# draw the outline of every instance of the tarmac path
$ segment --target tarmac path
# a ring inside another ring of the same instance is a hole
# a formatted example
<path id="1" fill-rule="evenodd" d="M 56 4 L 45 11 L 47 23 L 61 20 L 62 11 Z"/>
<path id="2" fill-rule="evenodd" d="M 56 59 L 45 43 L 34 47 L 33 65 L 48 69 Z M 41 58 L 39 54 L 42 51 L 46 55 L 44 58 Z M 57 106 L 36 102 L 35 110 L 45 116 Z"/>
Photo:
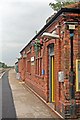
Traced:
<path id="1" fill-rule="evenodd" d="M 51 118 L 53 119 L 51 120 L 55 120 L 52 118 L 60 118 L 48 108 L 35 94 L 26 87 L 25 82 L 24 84 L 21 80 L 17 80 L 16 78 L 16 74 L 14 70 L 15 69 L 11 69 L 8 73 L 8 71 L 3 75 L 2 80 L 1 82 L 0 80 L 0 86 L 2 85 L 2 87 L 0 87 L 1 90 L 2 88 L 2 92 L 0 89 L 0 98 L 1 100 L 2 98 L 2 103 L 2 105 L 0 100 L 0 109 L 1 108 L 3 109 L 0 111 L 2 111 L 0 115 L 1 115 L 3 119 L 6 118 L 11 118 L 9 119 L 14 118 L 12 119 L 17 118 L 21 118 L 21 119 L 25 118 L 29 118 L 31 120 L 31 118 L 47 118 L 44 120 Z M 1 98 L 1 95 L 3 97 Z M 1 83 L 2 81 L 2 84 Z"/>
<path id="2" fill-rule="evenodd" d="M 7 72 L 3 75 L 2 80 L 2 118 L 16 118 L 16 114 L 14 105 L 12 93 L 11 89 L 8 78 L 8 72 Z"/>

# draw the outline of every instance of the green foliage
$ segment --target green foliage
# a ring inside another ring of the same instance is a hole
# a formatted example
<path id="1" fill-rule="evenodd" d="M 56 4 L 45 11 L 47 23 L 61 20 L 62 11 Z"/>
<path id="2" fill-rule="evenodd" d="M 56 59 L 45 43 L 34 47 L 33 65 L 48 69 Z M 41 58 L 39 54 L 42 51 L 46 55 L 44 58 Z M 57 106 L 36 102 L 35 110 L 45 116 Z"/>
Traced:
<path id="1" fill-rule="evenodd" d="M 34 49 L 35 51 L 37 57 L 39 52 L 39 51 L 42 47 L 43 44 L 42 43 L 39 39 L 36 38 L 32 43 L 33 47 L 34 45 Z"/>
<path id="2" fill-rule="evenodd" d="M 5 63 L 1 62 L 0 63 L 0 68 L 13 68 L 15 66 L 7 66 Z"/>
<path id="3" fill-rule="evenodd" d="M 8 66 L 4 63 L 0 62 L 0 68 L 6 68 Z"/>
<path id="4" fill-rule="evenodd" d="M 38 56 L 38 53 L 41 48 L 40 40 L 38 39 L 36 39 L 35 42 L 34 46 L 35 50 L 36 56 Z"/>
<path id="5" fill-rule="evenodd" d="M 49 3 L 49 5 L 53 10 L 57 11 L 63 7 L 64 7 L 71 4 L 75 3 L 75 2 L 71 0 L 62 2 L 60 2 L 57 0 L 56 1 L 58 2 L 54 3 Z"/>

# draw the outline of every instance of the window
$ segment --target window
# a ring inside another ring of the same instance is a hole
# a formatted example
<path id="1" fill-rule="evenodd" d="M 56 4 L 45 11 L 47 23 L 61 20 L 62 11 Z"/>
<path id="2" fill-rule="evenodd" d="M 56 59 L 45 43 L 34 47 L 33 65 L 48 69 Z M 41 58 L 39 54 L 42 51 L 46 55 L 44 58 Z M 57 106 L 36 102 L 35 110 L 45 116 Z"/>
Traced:
<path id="1" fill-rule="evenodd" d="M 27 52 L 27 72 L 31 73 L 31 59 L 30 52 L 31 51 Z"/>
<path id="2" fill-rule="evenodd" d="M 54 55 L 54 44 L 50 44 L 49 47 L 49 52 L 50 56 Z"/>
<path id="3" fill-rule="evenodd" d="M 40 49 L 40 50 L 37 57 L 36 57 L 35 70 L 35 74 L 39 75 L 40 77 L 42 74 L 42 49 Z"/>
<path id="4" fill-rule="evenodd" d="M 42 74 L 42 58 L 40 58 L 40 77 Z"/>

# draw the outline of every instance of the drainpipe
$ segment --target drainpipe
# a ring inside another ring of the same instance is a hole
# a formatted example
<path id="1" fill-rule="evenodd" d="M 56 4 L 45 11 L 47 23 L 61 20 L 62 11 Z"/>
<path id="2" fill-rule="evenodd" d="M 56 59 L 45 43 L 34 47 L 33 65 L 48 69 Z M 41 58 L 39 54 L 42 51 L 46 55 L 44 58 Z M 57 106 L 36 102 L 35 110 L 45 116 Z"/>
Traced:
<path id="1" fill-rule="evenodd" d="M 70 112 L 71 118 L 75 118 L 76 114 L 76 109 L 75 111 L 76 107 L 75 94 L 75 73 L 73 69 L 73 41 L 74 33 L 75 25 L 69 25 L 70 39 L 70 47 L 71 45 L 70 50 L 70 58 L 71 68 L 69 74 L 70 90 Z"/>

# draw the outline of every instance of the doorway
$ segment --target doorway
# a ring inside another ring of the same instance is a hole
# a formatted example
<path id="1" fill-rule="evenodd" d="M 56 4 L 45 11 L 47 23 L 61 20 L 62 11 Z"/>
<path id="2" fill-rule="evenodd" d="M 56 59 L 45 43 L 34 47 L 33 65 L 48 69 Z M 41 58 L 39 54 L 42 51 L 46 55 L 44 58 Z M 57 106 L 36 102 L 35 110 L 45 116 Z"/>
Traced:
<path id="1" fill-rule="evenodd" d="M 50 103 L 55 102 L 55 92 L 54 91 L 55 87 L 54 74 L 54 44 L 50 44 L 52 45 L 49 45 L 49 101 Z"/>

